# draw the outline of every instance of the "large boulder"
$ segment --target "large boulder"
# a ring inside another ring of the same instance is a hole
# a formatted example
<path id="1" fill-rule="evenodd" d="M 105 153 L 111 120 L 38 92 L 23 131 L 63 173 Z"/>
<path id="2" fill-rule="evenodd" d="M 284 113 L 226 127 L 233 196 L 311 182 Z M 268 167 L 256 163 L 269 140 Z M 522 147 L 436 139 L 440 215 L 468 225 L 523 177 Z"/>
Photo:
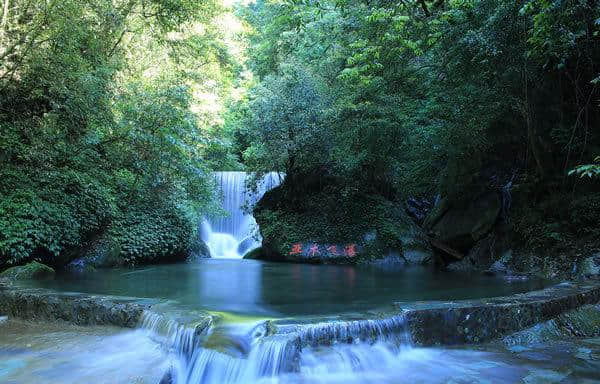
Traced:
<path id="1" fill-rule="evenodd" d="M 22 266 L 18 266 L 12 267 L 6 270 L 0 274 L 0 277 L 5 278 L 11 280 L 28 280 L 33 279 L 37 280 L 50 279 L 54 278 L 56 272 L 52 268 L 35 261 L 28 264 Z"/>
<path id="2" fill-rule="evenodd" d="M 459 252 L 467 253 L 475 244 L 475 243 L 483 238 L 490 232 L 497 220 L 501 207 L 501 199 L 497 192 L 487 192 L 480 195 L 475 199 L 463 207 L 457 206 L 448 207 L 444 199 L 433 209 L 425 220 L 424 227 L 437 242 Z"/>
<path id="3" fill-rule="evenodd" d="M 259 247 L 254 249 L 247 252 L 243 257 L 243 259 L 252 260 L 264 260 L 268 259 L 267 255 L 265 255 L 265 250 L 261 247 Z"/>
<path id="4" fill-rule="evenodd" d="M 576 273 L 578 277 L 585 277 L 583 278 L 592 277 L 596 277 L 600 275 L 600 253 L 596 253 L 596 254 L 589 257 L 585 258 L 578 263 L 576 267 Z"/>
<path id="5" fill-rule="evenodd" d="M 401 263 L 422 264 L 431 260 L 431 251 L 426 236 L 408 215 L 402 204 L 390 201 L 381 196 L 369 194 L 359 194 L 344 196 L 337 196 L 323 192 L 302 195 L 286 189 L 285 184 L 266 193 L 256 206 L 254 212 L 263 240 L 263 248 L 248 257 L 266 260 L 305 263 L 334 264 L 358 264 L 371 263 L 387 257 L 392 253 L 400 254 Z"/>
<path id="6" fill-rule="evenodd" d="M 202 259 L 211 258 L 210 250 L 206 243 L 198 237 L 191 243 L 191 244 L 187 252 L 186 262 L 193 262 Z"/>
<path id="7" fill-rule="evenodd" d="M 120 254 L 119 246 L 115 242 L 103 237 L 100 237 L 91 242 L 89 245 L 82 249 L 81 249 L 79 257 L 70 262 L 66 267 L 67 270 L 74 272 L 80 272 L 91 271 L 96 268 L 107 268 L 123 266 L 125 262 Z"/>

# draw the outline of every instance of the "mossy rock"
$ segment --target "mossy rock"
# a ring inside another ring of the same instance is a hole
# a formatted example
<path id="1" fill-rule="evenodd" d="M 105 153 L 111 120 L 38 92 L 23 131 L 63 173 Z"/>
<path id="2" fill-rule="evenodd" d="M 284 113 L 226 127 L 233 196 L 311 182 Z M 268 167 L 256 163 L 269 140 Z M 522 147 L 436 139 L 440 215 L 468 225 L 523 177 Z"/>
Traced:
<path id="1" fill-rule="evenodd" d="M 249 257 L 259 257 L 264 260 L 272 260 L 305 263 L 340 264 L 367 264 L 384 258 L 392 252 L 401 253 L 411 251 L 409 263 L 420 264 L 429 259 L 429 246 L 426 238 L 419 227 L 412 221 L 404 209 L 403 205 L 389 200 L 382 196 L 356 191 L 350 191 L 346 194 L 332 194 L 322 190 L 298 192 L 287 185 L 287 178 L 284 184 L 266 193 L 255 207 L 254 216 L 259 226 L 263 241 L 262 254 L 254 254 Z"/>
<path id="2" fill-rule="evenodd" d="M 52 268 L 35 261 L 28 264 L 22 266 L 18 266 L 12 267 L 6 270 L 0 274 L 0 278 L 1 277 L 13 280 L 32 280 L 30 279 L 38 280 L 51 279 L 55 277 L 55 272 Z"/>
<path id="3" fill-rule="evenodd" d="M 84 250 L 83 255 L 80 259 L 84 265 L 96 268 L 105 268 L 118 267 L 124 265 L 124 261 L 122 257 L 120 248 L 116 242 L 104 238 L 100 238 L 95 241 L 88 247 Z"/>
<path id="4" fill-rule="evenodd" d="M 479 240 L 486 236 L 495 224 L 501 209 L 501 203 L 499 195 L 495 192 L 489 192 L 479 196 L 465 207 L 452 207 L 432 226 L 432 231 L 436 239 L 445 244 L 455 249 L 466 252 Z"/>
<path id="5" fill-rule="evenodd" d="M 187 255 L 186 260 L 188 262 L 194 262 L 201 259 L 211 258 L 210 250 L 207 244 L 198 237 L 191 242 L 190 246 L 187 251 Z"/>
<path id="6" fill-rule="evenodd" d="M 260 247 L 252 250 L 248 252 L 244 255 L 243 259 L 257 260 L 261 260 L 265 259 L 265 255 L 264 251 L 262 247 Z"/>

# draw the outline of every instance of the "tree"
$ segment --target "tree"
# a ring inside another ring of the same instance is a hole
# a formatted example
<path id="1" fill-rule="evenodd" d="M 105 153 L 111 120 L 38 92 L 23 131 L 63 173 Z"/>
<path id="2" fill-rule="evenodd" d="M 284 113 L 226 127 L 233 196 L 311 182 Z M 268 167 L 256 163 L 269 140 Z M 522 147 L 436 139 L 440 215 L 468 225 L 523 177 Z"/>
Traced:
<path id="1" fill-rule="evenodd" d="M 181 255 L 194 237 L 197 217 L 211 209 L 215 198 L 209 164 L 203 160 L 205 144 L 211 139 L 204 128 L 219 117 L 200 113 L 203 101 L 195 96 L 208 88 L 219 94 L 227 89 L 235 64 L 224 43 L 225 37 L 218 18 L 223 11 L 216 1 L 197 2 L 188 0 L 46 1 L 4 0 L 0 20 L 0 187 L 0 267 L 37 258 L 60 267 L 94 239 L 106 237 L 115 245 L 123 261 L 134 263 Z"/>

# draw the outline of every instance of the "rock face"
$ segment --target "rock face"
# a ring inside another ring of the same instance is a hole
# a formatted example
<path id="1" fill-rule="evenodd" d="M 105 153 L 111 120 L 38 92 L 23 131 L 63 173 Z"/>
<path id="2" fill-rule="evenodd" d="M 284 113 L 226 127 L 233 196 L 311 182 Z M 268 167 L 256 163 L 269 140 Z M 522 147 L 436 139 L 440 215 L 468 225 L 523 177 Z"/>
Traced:
<path id="1" fill-rule="evenodd" d="M 265 260 L 328 264 L 359 264 L 370 263 L 385 258 L 392 253 L 398 254 L 401 264 L 422 264 L 431 260 L 431 251 L 427 237 L 408 215 L 402 204 L 393 202 L 381 196 L 364 194 L 346 197 L 344 201 L 331 201 L 330 195 L 319 193 L 312 195 L 304 195 L 286 190 L 286 183 L 266 193 L 254 209 L 254 216 L 259 226 L 263 241 L 263 252 L 250 255 Z"/>
<path id="2" fill-rule="evenodd" d="M 89 260 L 83 258 L 79 258 L 72 261 L 65 266 L 64 270 L 70 273 L 75 274 L 81 274 L 95 271 L 96 268 L 94 267 L 93 263 L 89 262 Z"/>
<path id="3" fill-rule="evenodd" d="M 38 280 L 45 279 L 52 279 L 55 275 L 55 270 L 43 264 L 34 261 L 28 264 L 21 266 L 12 267 L 1 273 L 0 277 L 6 278 L 12 280 L 21 280 L 34 279 Z"/>
<path id="4" fill-rule="evenodd" d="M 461 252 L 466 252 L 479 240 L 489 233 L 496 221 L 500 212 L 501 206 L 501 202 L 498 193 L 494 192 L 488 192 L 479 196 L 465 207 L 447 207 L 446 200 L 442 200 L 429 214 L 424 223 L 424 229 L 430 233 L 435 239 Z"/>
<path id="5" fill-rule="evenodd" d="M 95 269 L 96 268 L 109 268 L 122 266 L 124 262 L 119 254 L 120 252 L 118 246 L 109 240 L 104 238 L 99 238 L 94 241 L 87 247 L 80 252 L 80 256 L 72 261 L 67 265 L 66 269 L 73 272 L 83 272 Z"/>
<path id="6" fill-rule="evenodd" d="M 581 261 L 577 266 L 576 272 L 579 277 L 591 277 L 600 275 L 600 253 L 597 253 L 594 255 L 586 258 Z"/>
<path id="7" fill-rule="evenodd" d="M 507 345 L 543 343 L 550 341 L 576 337 L 596 337 L 600 336 L 600 304 L 584 306 L 575 310 L 564 313 L 548 321 L 537 324 L 534 326 L 505 337 L 502 341 Z"/>
<path id="8" fill-rule="evenodd" d="M 191 245 L 186 258 L 186 262 L 192 262 L 196 261 L 200 259 L 211 258 L 210 250 L 204 241 L 203 241 L 198 237 Z"/>
<path id="9" fill-rule="evenodd" d="M 0 284 L 0 313 L 28 320 L 61 320 L 80 325 L 111 325 L 132 328 L 136 327 L 144 310 L 150 306 L 146 303 L 142 303 L 140 300 L 112 297 L 95 296 L 79 294 L 64 294 L 42 289 L 24 289 Z"/>
<path id="10" fill-rule="evenodd" d="M 265 255 L 264 254 L 264 249 L 261 247 L 252 250 L 248 252 L 244 255 L 243 259 L 256 260 L 261 260 L 266 259 Z"/>

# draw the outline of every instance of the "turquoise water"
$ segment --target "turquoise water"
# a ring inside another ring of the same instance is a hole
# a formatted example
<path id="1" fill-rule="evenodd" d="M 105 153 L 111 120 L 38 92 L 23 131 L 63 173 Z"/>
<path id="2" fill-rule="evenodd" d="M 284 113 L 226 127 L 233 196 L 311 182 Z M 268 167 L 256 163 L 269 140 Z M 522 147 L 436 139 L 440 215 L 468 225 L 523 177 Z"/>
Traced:
<path id="1" fill-rule="evenodd" d="M 366 267 L 270 263 L 248 260 L 206 259 L 194 264 L 186 264 L 151 266 L 134 269 L 119 269 L 99 270 L 91 273 L 78 275 L 59 275 L 55 280 L 33 283 L 29 285 L 64 291 L 152 298 L 170 299 L 190 308 L 232 312 L 249 315 L 290 316 L 308 316 L 368 310 L 398 302 L 410 302 L 428 300 L 456 300 L 507 295 L 544 288 L 549 282 L 537 279 L 509 281 L 480 274 L 469 275 L 445 272 L 437 272 L 431 269 L 413 267 L 388 271 L 373 267 Z"/>

